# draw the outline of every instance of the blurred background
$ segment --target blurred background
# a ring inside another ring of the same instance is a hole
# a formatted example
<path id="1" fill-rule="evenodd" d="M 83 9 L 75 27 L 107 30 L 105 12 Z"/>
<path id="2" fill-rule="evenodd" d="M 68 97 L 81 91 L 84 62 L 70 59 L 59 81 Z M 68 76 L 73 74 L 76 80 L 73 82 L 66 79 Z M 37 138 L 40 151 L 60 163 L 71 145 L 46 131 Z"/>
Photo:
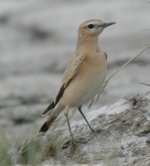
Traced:
<path id="1" fill-rule="evenodd" d="M 150 3 L 140 0 L 83 0 L 32 0 L 0 0 L 0 129 L 3 134 L 14 146 L 25 139 L 37 134 L 38 129 L 44 120 L 40 115 L 43 110 L 48 104 L 58 88 L 61 77 L 66 65 L 73 54 L 76 46 L 77 32 L 79 24 L 86 20 L 95 18 L 103 20 L 107 22 L 112 21 L 118 22 L 104 31 L 100 38 L 99 44 L 101 44 L 101 48 L 107 52 L 109 66 L 108 75 L 119 67 L 132 56 L 137 54 L 148 44 L 150 44 Z M 138 93 L 143 93 L 148 91 L 148 87 L 137 83 L 140 82 L 150 83 L 150 51 L 147 51 L 133 62 L 121 72 L 111 80 L 100 100 L 91 110 L 113 103 L 119 99 Z"/>

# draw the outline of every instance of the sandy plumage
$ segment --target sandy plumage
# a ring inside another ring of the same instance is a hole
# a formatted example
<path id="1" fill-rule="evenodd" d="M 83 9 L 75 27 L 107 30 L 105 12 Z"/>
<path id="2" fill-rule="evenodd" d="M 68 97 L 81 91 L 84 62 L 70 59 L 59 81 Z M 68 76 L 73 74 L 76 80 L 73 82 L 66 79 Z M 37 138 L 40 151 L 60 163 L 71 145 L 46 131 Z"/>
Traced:
<path id="1" fill-rule="evenodd" d="M 115 23 L 104 23 L 103 21 L 95 19 L 96 20 L 90 20 L 83 23 L 79 26 L 77 44 L 76 50 L 74 55 L 72 59 L 68 65 L 64 73 L 61 83 L 60 87 L 52 104 L 49 106 L 47 108 L 43 113 L 44 114 L 48 113 L 48 119 L 41 128 L 39 132 L 46 132 L 50 126 L 51 124 L 63 109 L 66 114 L 68 112 L 70 108 L 79 108 L 79 107 L 93 99 L 97 93 L 102 87 L 103 83 L 104 83 L 107 69 L 107 61 L 106 54 L 102 51 L 98 45 L 98 37 L 107 26 L 114 24 Z"/>

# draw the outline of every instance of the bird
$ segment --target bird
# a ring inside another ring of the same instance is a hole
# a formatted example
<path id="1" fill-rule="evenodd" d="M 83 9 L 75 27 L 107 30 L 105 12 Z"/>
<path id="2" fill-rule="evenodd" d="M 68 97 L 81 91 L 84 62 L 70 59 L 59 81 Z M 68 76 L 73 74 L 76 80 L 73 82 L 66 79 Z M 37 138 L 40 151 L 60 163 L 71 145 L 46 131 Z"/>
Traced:
<path id="1" fill-rule="evenodd" d="M 71 108 L 77 109 L 83 117 L 92 132 L 94 132 L 94 130 L 88 121 L 84 114 L 82 110 L 82 106 L 86 104 L 94 98 L 102 87 L 104 83 L 106 77 L 107 69 L 107 54 L 103 51 L 101 49 L 98 43 L 98 38 L 105 28 L 116 23 L 114 22 L 105 22 L 99 19 L 91 19 L 81 23 L 78 29 L 78 32 L 76 48 L 73 56 L 65 70 L 61 81 L 60 86 L 56 94 L 52 103 L 43 111 L 42 115 L 47 115 L 47 119 L 38 132 L 43 133 L 47 132 L 50 127 L 57 117 L 63 111 L 66 119 L 71 139 L 72 143 L 77 143 L 73 135 L 70 124 L 68 114 Z"/>

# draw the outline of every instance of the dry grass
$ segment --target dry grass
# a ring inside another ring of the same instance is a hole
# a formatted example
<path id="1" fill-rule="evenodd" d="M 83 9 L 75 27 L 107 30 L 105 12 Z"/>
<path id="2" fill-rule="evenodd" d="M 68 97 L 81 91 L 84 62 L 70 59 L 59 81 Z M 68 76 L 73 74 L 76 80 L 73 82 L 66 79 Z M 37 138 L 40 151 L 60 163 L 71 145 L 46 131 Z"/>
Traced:
<path id="1" fill-rule="evenodd" d="M 12 156 L 10 152 L 9 153 L 10 147 L 8 140 L 4 137 L 6 136 L 4 134 L 1 130 L 0 135 L 0 165 L 3 166 L 9 166 L 14 165 L 13 157 Z"/>

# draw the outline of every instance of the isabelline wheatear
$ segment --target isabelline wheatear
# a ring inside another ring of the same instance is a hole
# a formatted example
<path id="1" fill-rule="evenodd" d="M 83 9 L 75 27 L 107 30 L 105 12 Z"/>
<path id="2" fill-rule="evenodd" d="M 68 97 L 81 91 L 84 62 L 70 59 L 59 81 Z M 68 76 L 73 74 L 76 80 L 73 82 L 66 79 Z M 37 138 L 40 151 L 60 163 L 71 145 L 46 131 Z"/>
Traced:
<path id="1" fill-rule="evenodd" d="M 40 132 L 43 133 L 47 131 L 52 123 L 63 110 L 66 118 L 70 134 L 73 142 L 75 142 L 71 129 L 68 116 L 68 111 L 72 108 L 77 108 L 87 123 L 92 132 L 94 131 L 84 115 L 81 109 L 82 105 L 87 103 L 95 97 L 102 87 L 105 80 L 106 73 L 107 67 L 107 58 L 106 54 L 102 51 L 98 45 L 98 37 L 106 27 L 115 24 L 115 22 L 105 23 L 102 21 L 97 19 L 93 19 L 85 22 L 80 25 L 78 31 L 77 47 L 73 57 L 65 71 L 60 87 L 53 102 L 47 107 L 43 113 L 43 115 L 47 114 L 48 118 L 46 122 L 41 126 Z"/>

